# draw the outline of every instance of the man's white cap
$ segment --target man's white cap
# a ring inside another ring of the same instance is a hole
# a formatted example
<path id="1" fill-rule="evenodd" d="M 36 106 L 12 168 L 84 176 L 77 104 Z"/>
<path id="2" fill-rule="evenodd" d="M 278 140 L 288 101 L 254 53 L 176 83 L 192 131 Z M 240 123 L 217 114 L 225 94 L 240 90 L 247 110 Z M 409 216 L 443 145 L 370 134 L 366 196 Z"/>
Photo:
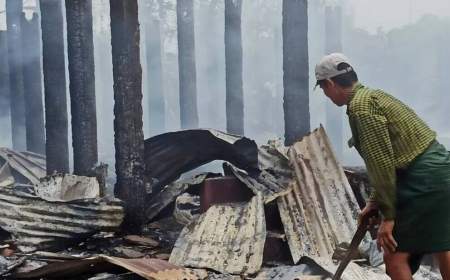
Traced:
<path id="1" fill-rule="evenodd" d="M 329 79 L 336 76 L 353 71 L 353 67 L 351 66 L 341 70 L 337 68 L 340 63 L 346 63 L 349 65 L 351 65 L 347 57 L 341 53 L 333 53 L 323 57 L 320 62 L 316 65 L 315 70 L 315 74 L 317 83 L 322 80 Z"/>

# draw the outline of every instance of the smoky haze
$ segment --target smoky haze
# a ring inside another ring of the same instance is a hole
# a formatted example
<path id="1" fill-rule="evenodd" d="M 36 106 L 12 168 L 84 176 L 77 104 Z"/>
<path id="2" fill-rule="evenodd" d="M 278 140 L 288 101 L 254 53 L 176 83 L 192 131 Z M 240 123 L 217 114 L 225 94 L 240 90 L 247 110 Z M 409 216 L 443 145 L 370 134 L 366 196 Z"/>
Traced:
<path id="1" fill-rule="evenodd" d="M 442 142 L 450 148 L 450 132 L 447 109 L 450 104 L 450 52 L 450 0 L 430 0 L 426 1 L 412 0 L 357 0 L 325 1 L 309 0 L 309 25 L 310 97 L 311 129 L 325 123 L 325 102 L 329 102 L 319 90 L 313 91 L 314 79 L 314 65 L 325 52 L 325 21 L 324 10 L 327 5 L 342 5 L 342 49 L 353 63 L 361 82 L 372 87 L 384 89 L 409 105 L 439 134 Z M 244 97 L 244 117 L 245 135 L 261 144 L 270 139 L 283 138 L 284 132 L 283 101 L 282 0 L 243 0 L 242 12 L 243 85 Z M 225 58 L 224 35 L 224 0 L 194 0 L 194 16 L 199 123 L 200 127 L 225 130 Z M 176 0 L 140 0 L 141 44 L 141 61 L 143 72 L 143 84 L 144 132 L 146 138 L 150 136 L 149 120 L 155 112 L 149 112 L 148 101 L 153 88 L 148 79 L 148 57 L 155 57 L 155 53 L 147 52 L 146 39 L 144 22 L 149 17 L 143 5 L 152 5 L 155 18 L 159 20 L 161 40 L 161 65 L 162 89 L 164 96 L 164 118 L 166 132 L 180 129 L 177 34 L 176 25 Z M 113 93 L 109 0 L 93 0 L 94 38 L 99 160 L 114 166 Z M 11 146 L 11 130 L 9 117 L 1 113 L 0 118 L 0 146 Z M 343 146 L 343 160 L 345 164 L 352 165 L 363 163 L 355 152 Z M 5 0 L 0 0 L 0 30 L 6 30 L 5 12 Z M 344 146 L 350 136 L 346 117 L 343 116 Z M 24 1 L 24 7 L 36 5 L 36 1 Z"/>

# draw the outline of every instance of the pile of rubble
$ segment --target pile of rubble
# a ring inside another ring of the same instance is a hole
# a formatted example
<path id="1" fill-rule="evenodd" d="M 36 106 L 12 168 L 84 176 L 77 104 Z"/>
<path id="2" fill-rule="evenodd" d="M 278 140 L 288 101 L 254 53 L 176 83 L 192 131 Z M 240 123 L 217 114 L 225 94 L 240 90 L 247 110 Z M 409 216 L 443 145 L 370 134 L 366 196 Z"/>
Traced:
<path id="1" fill-rule="evenodd" d="M 336 269 L 336 261 L 332 258 L 339 258 L 356 230 L 356 219 L 366 195 L 367 181 L 359 170 L 344 170 L 336 158 L 323 128 L 319 128 L 292 146 L 286 147 L 276 140 L 260 147 L 252 140 L 211 130 L 192 130 L 163 134 L 145 141 L 146 180 L 151 183 L 146 214 L 148 221 L 142 236 L 124 236 L 117 231 L 124 216 L 121 200 L 103 197 L 102 185 L 96 178 L 67 175 L 45 176 L 45 159 L 37 155 L 0 149 L 0 228 L 4 230 L 0 245 L 0 274 L 17 279 L 271 279 L 283 280 L 304 279 L 328 279 Z M 381 254 L 374 248 L 374 242 L 367 236 L 358 259 L 350 264 L 342 279 L 389 279 L 384 273 Z M 203 172 L 196 168 L 216 160 L 224 161 L 221 172 Z M 435 274 L 428 269 L 422 269 L 425 279 L 434 279 Z"/>

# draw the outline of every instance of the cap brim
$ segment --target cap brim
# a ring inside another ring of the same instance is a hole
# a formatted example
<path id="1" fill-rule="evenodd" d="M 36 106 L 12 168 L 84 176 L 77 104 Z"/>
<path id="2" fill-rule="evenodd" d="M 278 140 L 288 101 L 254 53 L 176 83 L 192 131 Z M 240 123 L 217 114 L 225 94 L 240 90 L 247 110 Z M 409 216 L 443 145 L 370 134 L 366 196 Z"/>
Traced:
<path id="1" fill-rule="evenodd" d="M 315 85 L 313 89 L 315 91 L 317 87 L 318 85 L 319 87 L 320 82 L 321 81 L 317 80 Z"/>

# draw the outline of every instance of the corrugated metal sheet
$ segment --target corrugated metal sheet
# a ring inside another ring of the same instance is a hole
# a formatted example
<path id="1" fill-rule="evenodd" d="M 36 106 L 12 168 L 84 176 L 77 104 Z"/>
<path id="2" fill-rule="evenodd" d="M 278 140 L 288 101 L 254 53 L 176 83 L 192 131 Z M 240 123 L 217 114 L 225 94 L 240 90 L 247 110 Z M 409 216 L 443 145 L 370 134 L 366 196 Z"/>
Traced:
<path id="1" fill-rule="evenodd" d="M 227 161 L 240 168 L 247 170 L 252 170 L 257 169 L 258 159 L 258 149 L 256 144 L 253 140 L 240 136 L 229 134 L 215 130 L 208 130 L 198 129 L 196 130 L 186 130 L 162 134 L 145 140 L 145 175 L 147 176 L 148 182 L 152 182 L 152 187 L 155 193 L 177 179 L 182 174 L 214 160 L 222 160 Z"/>
<path id="2" fill-rule="evenodd" d="M 289 184 L 280 184 L 279 178 L 275 174 L 271 173 L 266 170 L 263 170 L 257 174 L 248 175 L 247 173 L 230 165 L 233 175 L 235 176 L 248 187 L 256 194 L 261 194 L 265 203 L 272 201 L 278 197 L 290 192 Z"/>
<path id="3" fill-rule="evenodd" d="M 330 258 L 336 245 L 342 242 L 349 242 L 356 230 L 356 220 L 359 208 L 343 170 L 332 150 L 330 142 L 322 126 L 292 146 L 289 150 L 288 155 L 295 172 L 295 180 L 291 182 L 292 192 L 277 199 L 281 217 L 293 259 L 295 263 L 303 256 L 320 257 Z"/>
<path id="4" fill-rule="evenodd" d="M 242 280 L 241 276 L 226 274 L 222 274 L 210 273 L 206 279 L 204 280 Z"/>
<path id="5" fill-rule="evenodd" d="M 151 199 L 147 204 L 149 205 L 146 211 L 146 216 L 148 220 L 151 220 L 157 216 L 163 209 L 176 200 L 177 196 L 181 195 L 184 192 L 189 188 L 193 186 L 197 186 L 201 184 L 208 176 L 207 172 L 202 174 L 199 174 L 191 178 L 186 179 L 175 182 L 166 186 L 163 190 L 158 193 L 153 195 Z"/>
<path id="6" fill-rule="evenodd" d="M 231 173 L 235 176 L 256 194 L 260 193 L 263 197 L 265 203 L 272 201 L 278 197 L 286 194 L 290 191 L 291 187 L 289 184 L 294 176 L 288 159 L 282 152 L 284 148 L 282 147 L 280 142 L 276 141 L 272 141 L 265 145 L 261 146 L 258 151 L 259 167 L 259 171 L 248 172 L 237 168 L 229 164 L 225 164 L 225 169 L 226 173 Z"/>
<path id="7" fill-rule="evenodd" d="M 103 266 L 105 271 L 111 267 L 100 265 L 104 263 L 110 263 L 128 270 L 146 279 L 153 280 L 194 280 L 205 279 L 208 273 L 204 270 L 197 270 L 176 266 L 163 260 L 149 258 L 129 259 L 101 255 L 95 257 L 79 260 L 74 260 L 62 262 L 56 262 L 25 273 L 17 273 L 12 276 L 16 279 L 79 279 L 75 277 L 85 278 L 85 274 L 91 272 L 97 272 L 102 271 Z"/>
<path id="8" fill-rule="evenodd" d="M 41 155 L 33 153 L 27 152 L 17 152 L 7 148 L 0 148 L 0 164 L 6 164 L 10 167 L 17 182 L 22 183 L 30 183 L 35 184 L 39 183 L 39 179 L 46 176 L 45 157 Z M 23 178 L 17 178 L 17 175 L 21 175 Z"/>
<path id="9" fill-rule="evenodd" d="M 257 195 L 251 199 L 250 203 L 243 203 L 216 205 L 209 208 L 207 212 L 201 215 L 197 221 L 185 227 L 181 233 L 176 243 L 169 260 L 171 263 L 182 266 L 201 268 L 209 268 L 223 273 L 238 274 L 250 274 L 258 272 L 262 264 L 264 244 L 266 237 L 266 227 L 264 213 L 264 203 L 261 195 Z"/>
<path id="10" fill-rule="evenodd" d="M 44 177 L 39 183 L 33 186 L 36 195 L 47 201 L 54 201 L 65 202 L 83 199 L 96 198 L 100 197 L 100 187 L 96 177 L 89 177 L 66 174 L 57 175 Z"/>
<path id="11" fill-rule="evenodd" d="M 12 234 L 21 250 L 26 252 L 38 249 L 54 249 L 68 244 L 99 231 L 111 231 L 117 229 L 123 220 L 124 214 L 122 204 L 120 200 L 89 199 L 70 202 L 48 202 L 34 195 L 31 186 L 29 189 L 13 188 L 0 188 L 0 210 L 2 214 L 0 217 L 0 227 Z"/>
<path id="12" fill-rule="evenodd" d="M 383 269 L 377 269 L 376 273 L 373 268 L 369 267 L 363 267 L 353 262 L 350 262 L 343 274 L 341 279 L 344 280 L 389 280 L 390 278 L 385 273 Z M 325 269 L 332 273 L 336 271 L 337 267 L 335 264 L 331 263 L 329 259 L 317 258 L 316 257 L 315 261 L 319 264 Z"/>
<path id="13" fill-rule="evenodd" d="M 279 266 L 271 268 L 264 268 L 253 280 L 290 280 L 294 279 L 303 280 L 322 280 L 324 276 L 318 275 L 310 275 L 310 273 L 305 265 L 300 265 L 296 266 Z"/>
<path id="14" fill-rule="evenodd" d="M 102 255 L 101 258 L 111 263 L 122 267 L 137 274 L 142 277 L 146 279 L 153 280 L 198 280 L 203 279 L 207 277 L 207 272 L 202 270 L 194 270 L 187 268 L 178 267 L 163 260 L 146 258 L 136 259 L 128 259 L 113 257 L 106 256 Z"/>

